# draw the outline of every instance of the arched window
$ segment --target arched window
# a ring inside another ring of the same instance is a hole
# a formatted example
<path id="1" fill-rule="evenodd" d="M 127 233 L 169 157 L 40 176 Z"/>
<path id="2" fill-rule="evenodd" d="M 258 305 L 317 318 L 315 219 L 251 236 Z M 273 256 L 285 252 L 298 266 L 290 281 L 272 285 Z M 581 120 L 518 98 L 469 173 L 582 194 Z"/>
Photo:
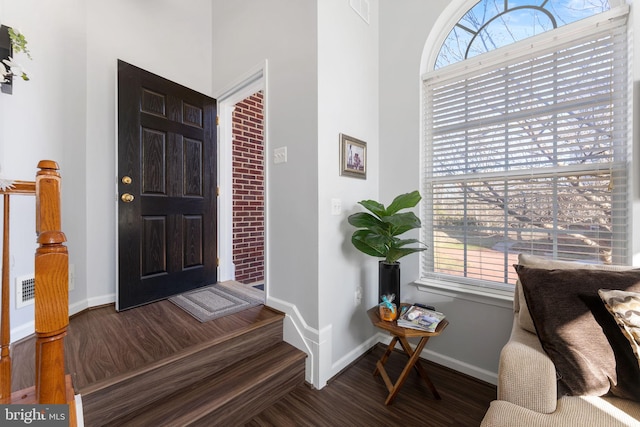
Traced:
<path id="1" fill-rule="evenodd" d="M 605 0 L 585 0 L 581 1 L 565 0 L 481 0 L 466 13 L 455 25 L 446 38 L 441 48 L 436 61 L 435 69 L 440 68 L 545 32 L 599 13 L 609 10 L 609 2 Z"/>
<path id="2" fill-rule="evenodd" d="M 521 252 L 557 259 L 609 264 L 629 264 L 629 238 L 628 161 L 630 154 L 628 53 L 626 21 L 628 6 L 609 8 L 606 2 L 596 6 L 589 1 L 492 0 L 479 2 L 463 16 L 444 41 L 435 70 L 423 75 L 423 194 L 425 200 L 423 238 L 430 248 L 421 255 L 423 281 L 439 280 L 509 290 L 517 277 L 512 267 Z M 528 29 L 516 27 L 526 12 L 530 24 Z M 570 4 L 586 6 L 568 13 Z"/>

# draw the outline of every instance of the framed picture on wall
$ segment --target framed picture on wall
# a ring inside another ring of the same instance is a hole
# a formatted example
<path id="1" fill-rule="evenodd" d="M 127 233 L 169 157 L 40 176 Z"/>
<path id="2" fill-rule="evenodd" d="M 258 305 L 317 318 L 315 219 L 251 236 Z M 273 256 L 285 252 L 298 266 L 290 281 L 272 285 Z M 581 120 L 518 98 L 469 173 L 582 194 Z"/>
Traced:
<path id="1" fill-rule="evenodd" d="M 343 175 L 366 179 L 367 167 L 367 151 L 366 142 L 360 140 L 341 133 L 340 136 L 340 174 Z"/>

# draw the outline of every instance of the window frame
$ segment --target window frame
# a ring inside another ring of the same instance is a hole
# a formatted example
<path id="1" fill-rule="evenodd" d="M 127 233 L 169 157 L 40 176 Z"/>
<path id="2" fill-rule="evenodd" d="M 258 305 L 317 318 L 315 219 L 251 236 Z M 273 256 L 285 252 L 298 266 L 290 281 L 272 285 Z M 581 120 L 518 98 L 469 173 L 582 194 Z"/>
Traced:
<path id="1" fill-rule="evenodd" d="M 490 64 L 496 68 L 517 58 L 529 57 L 533 53 L 537 55 L 544 51 L 556 50 L 558 46 L 548 47 L 550 43 L 559 40 L 574 39 L 577 35 L 589 32 L 596 28 L 600 30 L 604 27 L 622 27 L 620 19 L 626 19 L 629 13 L 629 5 L 616 6 L 611 2 L 611 9 L 607 11 L 495 50 L 445 67 L 447 76 L 455 74 L 464 75 L 466 70 Z M 420 254 L 420 278 L 415 283 L 419 286 L 427 286 L 478 295 L 488 295 L 498 299 L 510 298 L 513 291 L 513 283 L 486 282 L 481 280 L 455 276 L 445 276 L 426 270 L 424 257 L 434 257 L 430 250 Z M 425 198 L 432 196 L 425 186 L 425 178 L 427 171 L 425 147 L 427 143 L 425 114 L 428 110 L 425 93 L 421 92 L 423 114 L 421 118 L 422 122 L 421 161 L 422 166 L 421 179 L 421 190 Z M 423 222 L 421 237 L 426 244 L 433 248 L 433 234 L 427 231 L 432 229 L 431 216 L 425 213 L 430 203 L 422 203 L 420 215 Z M 627 107 L 627 145 L 628 155 L 631 155 L 632 140 L 631 135 L 632 109 Z M 632 195 L 632 185 L 626 189 L 626 220 L 631 221 Z M 436 44 L 437 48 L 431 50 L 432 69 L 441 46 Z M 427 72 L 422 75 L 422 83 L 443 69 Z M 628 87 L 632 87 L 631 61 L 629 61 L 627 73 Z M 627 252 L 627 263 L 631 262 L 631 244 Z M 632 175 L 631 167 L 626 167 L 627 178 Z M 629 225 L 626 231 L 629 240 L 632 230 Z M 627 96 L 627 104 L 632 103 L 631 96 Z M 449 31 L 443 31 L 445 37 Z"/>

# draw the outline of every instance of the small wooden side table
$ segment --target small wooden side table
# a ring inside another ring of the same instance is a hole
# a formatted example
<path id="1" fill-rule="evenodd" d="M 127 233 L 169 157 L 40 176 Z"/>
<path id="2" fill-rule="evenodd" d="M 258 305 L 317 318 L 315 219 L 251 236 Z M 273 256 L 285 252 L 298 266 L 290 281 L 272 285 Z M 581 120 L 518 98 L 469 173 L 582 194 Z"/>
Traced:
<path id="1" fill-rule="evenodd" d="M 378 306 L 373 306 L 367 313 L 373 325 L 391 333 L 393 337 L 385 352 L 381 358 L 376 364 L 376 368 L 373 373 L 374 376 L 381 375 L 389 392 L 385 404 L 390 405 L 395 398 L 412 368 L 415 368 L 419 375 L 425 382 L 436 399 L 441 399 L 435 387 L 429 378 L 425 370 L 420 363 L 419 357 L 429 338 L 440 335 L 449 323 L 446 318 L 441 321 L 434 332 L 429 332 L 408 328 L 398 326 L 396 321 L 384 321 L 380 319 Z M 410 359 L 397 380 L 394 384 L 383 367 L 395 347 L 398 341 Z M 408 341 L 408 338 L 420 338 L 417 347 L 413 351 Z"/>

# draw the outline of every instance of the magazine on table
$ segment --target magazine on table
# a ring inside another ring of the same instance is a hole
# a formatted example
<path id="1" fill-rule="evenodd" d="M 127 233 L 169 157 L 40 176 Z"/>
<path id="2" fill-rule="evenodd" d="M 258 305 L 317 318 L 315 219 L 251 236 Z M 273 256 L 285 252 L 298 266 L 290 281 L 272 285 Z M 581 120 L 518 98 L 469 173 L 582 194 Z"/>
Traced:
<path id="1" fill-rule="evenodd" d="M 444 314 L 440 312 L 422 307 L 412 305 L 398 318 L 397 322 L 398 326 L 430 332 L 434 332 L 439 323 L 445 318 Z"/>

